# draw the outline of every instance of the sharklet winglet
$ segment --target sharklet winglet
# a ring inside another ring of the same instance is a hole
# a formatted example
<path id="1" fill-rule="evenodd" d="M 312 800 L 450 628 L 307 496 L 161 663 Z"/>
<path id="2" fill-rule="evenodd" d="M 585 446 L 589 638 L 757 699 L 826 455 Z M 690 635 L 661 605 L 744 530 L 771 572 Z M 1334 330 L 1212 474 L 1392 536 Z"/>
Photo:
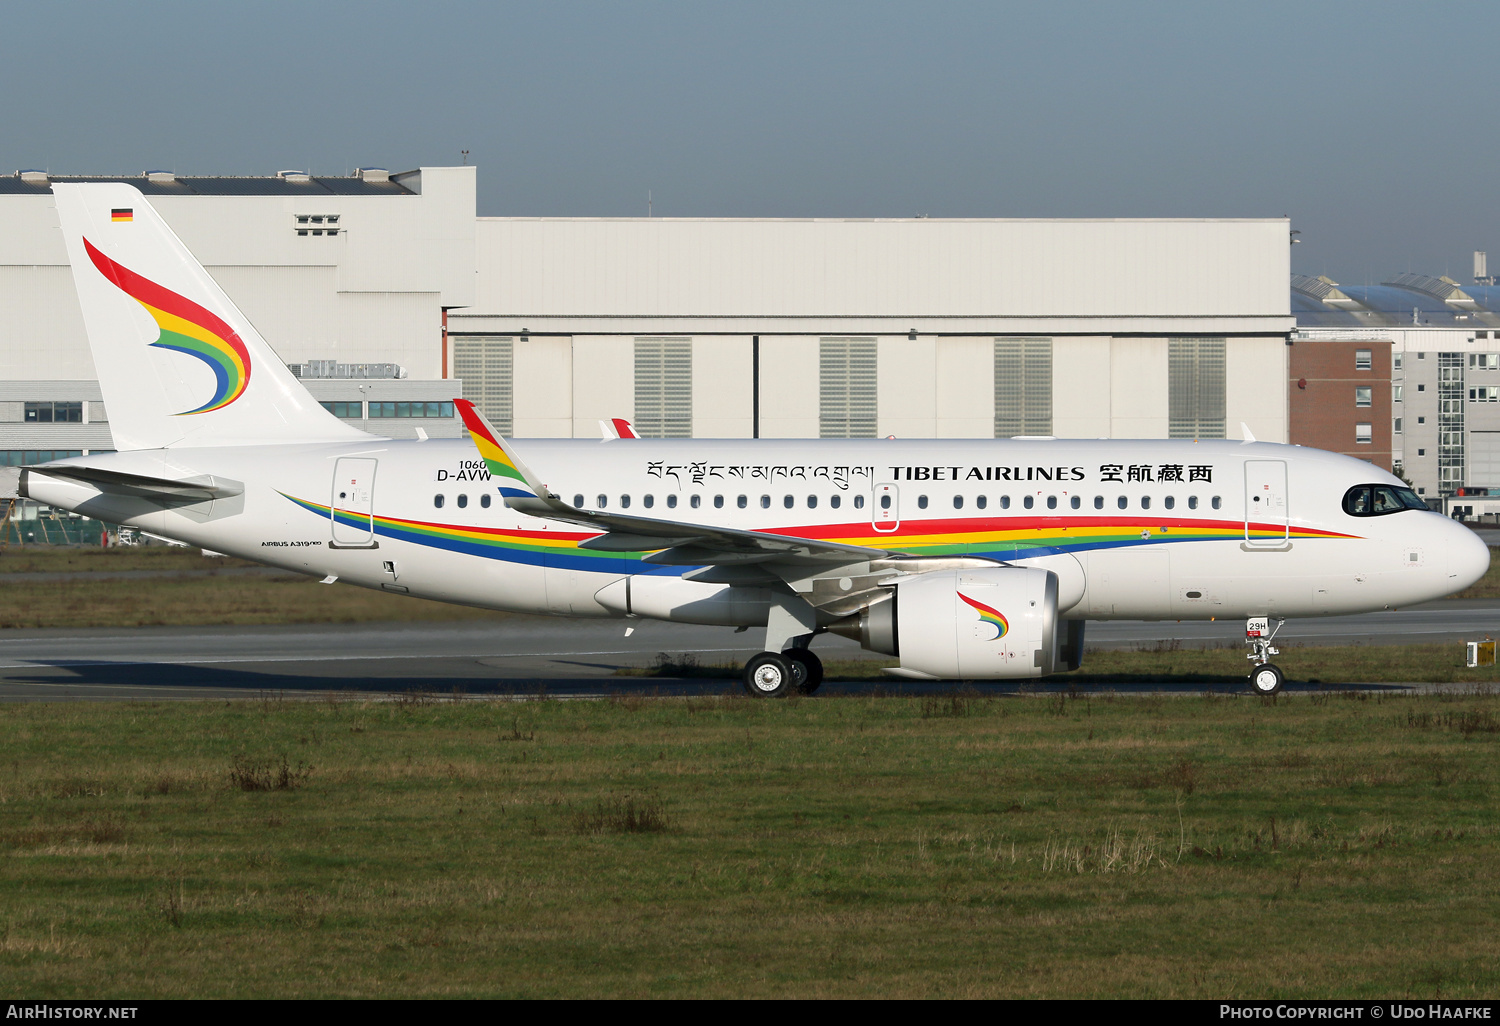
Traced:
<path id="1" fill-rule="evenodd" d="M 552 497 L 545 486 L 516 455 L 513 449 L 500 434 L 496 432 L 470 400 L 455 399 L 455 407 L 459 412 L 481 457 L 496 481 L 499 493 L 506 499 L 531 499 Z"/>

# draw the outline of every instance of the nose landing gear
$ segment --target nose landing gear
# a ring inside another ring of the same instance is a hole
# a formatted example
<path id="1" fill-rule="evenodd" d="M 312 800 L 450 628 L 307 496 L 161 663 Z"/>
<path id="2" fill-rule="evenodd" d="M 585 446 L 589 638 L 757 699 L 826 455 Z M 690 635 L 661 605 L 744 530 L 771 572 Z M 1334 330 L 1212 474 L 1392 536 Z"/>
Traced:
<path id="1" fill-rule="evenodd" d="M 1285 677 L 1281 670 L 1269 661 L 1270 656 L 1281 654 L 1271 643 L 1275 635 L 1285 623 L 1285 619 L 1278 619 L 1274 629 L 1269 627 L 1269 617 L 1253 617 L 1246 621 L 1246 643 L 1252 650 L 1246 657 L 1255 665 L 1248 679 L 1252 688 L 1257 695 L 1270 696 L 1277 694 L 1283 688 Z"/>

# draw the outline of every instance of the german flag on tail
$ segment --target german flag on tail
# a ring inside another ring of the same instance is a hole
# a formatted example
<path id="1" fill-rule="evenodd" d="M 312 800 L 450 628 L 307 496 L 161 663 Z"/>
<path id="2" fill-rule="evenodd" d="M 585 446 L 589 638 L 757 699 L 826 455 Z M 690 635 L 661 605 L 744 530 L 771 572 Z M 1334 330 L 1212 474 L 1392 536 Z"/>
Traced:
<path id="1" fill-rule="evenodd" d="M 113 208 L 111 211 L 111 220 L 116 223 L 121 222 L 133 222 L 133 208 Z"/>

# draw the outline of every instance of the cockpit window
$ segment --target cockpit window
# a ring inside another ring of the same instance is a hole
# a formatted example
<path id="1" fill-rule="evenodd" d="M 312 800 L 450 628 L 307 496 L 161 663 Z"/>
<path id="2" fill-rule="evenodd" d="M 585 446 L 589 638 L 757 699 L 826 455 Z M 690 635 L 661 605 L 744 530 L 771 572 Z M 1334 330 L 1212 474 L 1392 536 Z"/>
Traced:
<path id="1" fill-rule="evenodd" d="M 1351 488 L 1346 492 L 1343 502 L 1344 511 L 1352 516 L 1379 516 L 1410 509 L 1427 510 L 1427 504 L 1410 489 L 1383 485 L 1359 485 Z"/>

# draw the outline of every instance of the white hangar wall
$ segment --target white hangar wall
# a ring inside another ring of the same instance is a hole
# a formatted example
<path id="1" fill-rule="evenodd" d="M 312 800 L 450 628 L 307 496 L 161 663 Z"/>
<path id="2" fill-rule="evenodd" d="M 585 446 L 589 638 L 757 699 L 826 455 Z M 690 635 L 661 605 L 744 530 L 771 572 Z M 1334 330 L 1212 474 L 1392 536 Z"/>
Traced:
<path id="1" fill-rule="evenodd" d="M 1027 405 L 1044 393 L 1046 433 L 1067 437 L 1171 437 L 1174 340 L 1217 345 L 1218 430 L 1237 436 L 1242 421 L 1262 440 L 1287 439 L 1288 230 L 1286 220 L 874 220 L 479 218 L 477 236 L 477 283 L 474 306 L 449 313 L 456 346 L 504 345 L 514 352 L 515 434 L 594 436 L 601 418 L 638 415 L 637 342 L 670 338 L 686 353 L 692 384 L 691 408 L 679 410 L 676 433 L 720 437 L 814 437 L 828 433 L 824 341 L 853 340 L 870 350 L 869 432 L 910 437 L 994 437 L 997 395 L 1004 393 L 995 340 L 1034 339 L 1050 349 L 1050 381 L 1027 379 Z"/>
<path id="2" fill-rule="evenodd" d="M 357 365 L 400 365 L 406 379 L 303 378 L 318 399 L 336 403 L 340 415 L 372 421 L 376 404 L 410 404 L 474 397 L 502 428 L 520 437 L 598 436 L 598 421 L 628 416 L 647 432 L 701 437 L 816 437 L 830 434 L 988 437 L 1029 432 L 1069 437 L 1179 437 L 1184 430 L 1236 434 L 1243 420 L 1262 439 L 1286 439 L 1286 335 L 1292 330 L 1286 220 L 747 219 L 476 218 L 474 168 L 425 168 L 408 174 L 364 179 L 123 179 L 140 184 L 149 199 L 287 362 L 311 376 Z M 0 464 L 21 450 L 50 451 L 108 446 L 107 412 L 101 403 L 48 184 L 0 177 Z M 406 421 L 407 405 L 383 406 L 385 419 L 361 425 L 387 435 L 459 433 L 452 416 Z M 26 404 L 52 402 L 83 405 L 79 420 L 29 423 Z M 297 216 L 339 216 L 338 236 L 298 236 Z M 1208 397 L 1186 395 L 1183 367 Z"/>

